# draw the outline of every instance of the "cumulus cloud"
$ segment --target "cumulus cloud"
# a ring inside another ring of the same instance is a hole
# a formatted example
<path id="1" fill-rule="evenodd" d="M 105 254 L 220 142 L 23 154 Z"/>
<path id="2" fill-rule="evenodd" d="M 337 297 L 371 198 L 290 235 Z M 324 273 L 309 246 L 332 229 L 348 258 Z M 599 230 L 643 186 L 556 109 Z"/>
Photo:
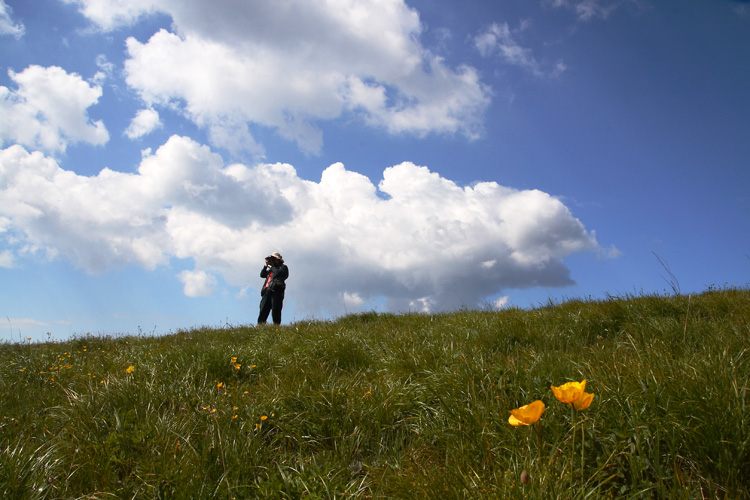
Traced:
<path id="1" fill-rule="evenodd" d="M 25 26 L 21 23 L 14 23 L 11 17 L 12 9 L 6 4 L 4 0 L 0 0 L 0 35 L 10 35 L 19 38 L 25 34 Z"/>
<path id="2" fill-rule="evenodd" d="M 84 142 L 100 146 L 108 141 L 109 135 L 102 121 L 91 122 L 86 109 L 97 103 L 102 93 L 101 87 L 90 85 L 75 73 L 68 73 L 60 67 L 44 67 L 33 65 L 18 73 L 9 70 L 9 75 L 18 88 L 14 91 L 0 85 L 0 114 L 4 117 L 0 122 L 0 143 L 15 143 L 50 153 L 60 153 L 65 151 L 69 143 Z"/>
<path id="3" fill-rule="evenodd" d="M 189 271 L 185 270 L 178 274 L 179 279 L 184 285 L 184 294 L 189 297 L 204 297 L 212 295 L 216 288 L 217 281 L 216 277 L 204 271 Z"/>
<path id="4" fill-rule="evenodd" d="M 422 27 L 417 12 L 400 0 L 361 0 L 246 2 L 185 0 L 178 3 L 166 0 L 123 2 L 96 0 L 66 0 L 79 5 L 80 11 L 103 30 L 111 30 L 158 11 L 172 17 L 172 31 L 160 30 L 144 43 L 134 38 L 127 39 L 126 79 L 148 106 L 171 106 L 180 108 L 188 118 L 207 130 L 213 144 L 235 153 L 262 154 L 263 148 L 253 137 L 253 127 L 271 128 L 309 154 L 319 153 L 324 142 L 319 122 L 352 114 L 365 123 L 394 134 L 406 133 L 421 136 L 432 133 L 460 134 L 474 140 L 482 134 L 482 115 L 489 103 L 490 90 L 480 82 L 477 70 L 468 66 L 449 67 L 441 57 L 425 49 L 419 42 Z"/>
<path id="5" fill-rule="evenodd" d="M 300 315 L 335 314 L 384 303 L 389 310 L 438 310 L 477 305 L 506 289 L 540 286 L 565 286 L 573 283 L 562 259 L 574 252 L 599 250 L 596 240 L 559 199 L 537 190 L 515 190 L 490 181 L 462 187 L 423 166 L 406 162 L 386 168 L 378 185 L 338 163 L 325 168 L 318 182 L 303 180 L 289 164 L 227 165 L 207 147 L 187 138 L 174 136 L 154 153 L 145 155 L 135 173 L 120 173 L 105 169 L 95 176 L 83 176 L 61 168 L 54 159 L 15 145 L 0 151 L 0 217 L 25 247 L 67 259 L 94 273 L 131 263 L 150 269 L 168 263 L 171 258 L 192 259 L 195 269 L 179 274 L 187 295 L 200 296 L 214 290 L 218 274 L 232 287 L 259 287 L 258 271 L 268 251 L 281 251 L 290 267 L 289 294 Z"/>
<path id="6" fill-rule="evenodd" d="M 136 115 L 132 120 L 128 128 L 126 129 L 125 134 L 129 139 L 135 139 L 143 136 L 162 126 L 158 112 L 152 108 L 147 108 L 138 111 Z"/>

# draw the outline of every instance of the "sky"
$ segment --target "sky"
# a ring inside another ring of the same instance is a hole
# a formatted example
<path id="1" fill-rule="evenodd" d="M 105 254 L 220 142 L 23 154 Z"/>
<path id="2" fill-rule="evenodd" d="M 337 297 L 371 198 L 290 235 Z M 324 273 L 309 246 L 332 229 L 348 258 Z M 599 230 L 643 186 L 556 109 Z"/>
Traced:
<path id="1" fill-rule="evenodd" d="M 278 0 L 272 2 L 217 0 L 0 0 L 0 324 L 0 339 L 7 342 L 61 340 L 89 335 L 160 335 L 193 328 L 250 325 L 256 323 L 264 256 L 280 251 L 290 269 L 282 322 L 324 320 L 366 311 L 406 313 L 536 307 L 573 299 L 596 300 L 644 294 L 691 294 L 722 287 L 747 287 L 750 273 L 750 2 L 734 0 Z"/>

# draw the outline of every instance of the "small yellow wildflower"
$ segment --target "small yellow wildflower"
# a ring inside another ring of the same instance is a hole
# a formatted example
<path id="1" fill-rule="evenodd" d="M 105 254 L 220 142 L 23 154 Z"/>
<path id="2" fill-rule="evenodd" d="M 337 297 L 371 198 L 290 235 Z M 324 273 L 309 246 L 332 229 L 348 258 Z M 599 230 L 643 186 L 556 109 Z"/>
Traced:
<path id="1" fill-rule="evenodd" d="M 238 415 L 234 415 L 233 414 L 232 419 L 237 419 L 238 417 Z"/>
<path id="2" fill-rule="evenodd" d="M 242 365 L 238 363 L 235 363 L 234 367 L 236 370 L 240 370 L 240 369 Z"/>
<path id="3" fill-rule="evenodd" d="M 231 363 L 233 363 L 233 364 L 237 362 L 237 357 L 235 356 L 236 357 L 231 357 Z"/>
<path id="4" fill-rule="evenodd" d="M 541 416 L 545 409 L 546 405 L 540 400 L 538 400 L 514 410 L 510 410 L 510 416 L 508 420 L 509 424 L 514 426 L 529 425 L 536 422 Z"/>
<path id="5" fill-rule="evenodd" d="M 260 420 L 263 421 L 267 420 L 268 417 L 265 415 L 264 415 L 260 417 Z"/>
<path id="6" fill-rule="evenodd" d="M 130 365 L 125 371 L 129 374 L 134 372 L 135 370 L 134 366 Z"/>
<path id="7" fill-rule="evenodd" d="M 217 383 L 216 387 L 218 388 L 222 388 L 224 385 L 224 383 L 222 382 L 218 382 L 220 383 Z"/>

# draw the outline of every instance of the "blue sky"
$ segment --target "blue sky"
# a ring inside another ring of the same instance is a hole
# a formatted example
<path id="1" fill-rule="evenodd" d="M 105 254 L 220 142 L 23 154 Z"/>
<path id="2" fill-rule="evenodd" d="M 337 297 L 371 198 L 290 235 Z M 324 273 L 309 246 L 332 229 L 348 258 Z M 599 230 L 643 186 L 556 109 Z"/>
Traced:
<path id="1" fill-rule="evenodd" d="M 360 0 L 245 2 L 190 0 L 40 0 L 33 2 L 0 0 L 0 321 L 3 340 L 45 340 L 92 334 L 161 334 L 194 327 L 251 324 L 257 319 L 262 257 L 278 250 L 291 268 L 283 322 L 328 318 L 361 311 L 449 311 L 461 308 L 533 307 L 550 301 L 647 293 L 697 293 L 713 286 L 747 286 L 750 279 L 750 2 L 725 0 L 466 0 Z"/>

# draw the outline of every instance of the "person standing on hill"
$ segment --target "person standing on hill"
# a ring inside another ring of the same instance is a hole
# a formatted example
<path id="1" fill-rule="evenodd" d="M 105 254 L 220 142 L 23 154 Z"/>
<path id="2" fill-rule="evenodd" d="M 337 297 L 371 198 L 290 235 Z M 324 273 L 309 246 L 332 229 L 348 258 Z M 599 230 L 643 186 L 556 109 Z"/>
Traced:
<path id="1" fill-rule="evenodd" d="M 260 277 L 265 279 L 261 292 L 260 311 L 257 324 L 265 324 L 270 312 L 274 324 L 279 325 L 281 322 L 281 315 L 286 285 L 285 282 L 289 275 L 289 271 L 282 257 L 277 251 L 265 258 L 265 264 L 260 273 Z"/>

